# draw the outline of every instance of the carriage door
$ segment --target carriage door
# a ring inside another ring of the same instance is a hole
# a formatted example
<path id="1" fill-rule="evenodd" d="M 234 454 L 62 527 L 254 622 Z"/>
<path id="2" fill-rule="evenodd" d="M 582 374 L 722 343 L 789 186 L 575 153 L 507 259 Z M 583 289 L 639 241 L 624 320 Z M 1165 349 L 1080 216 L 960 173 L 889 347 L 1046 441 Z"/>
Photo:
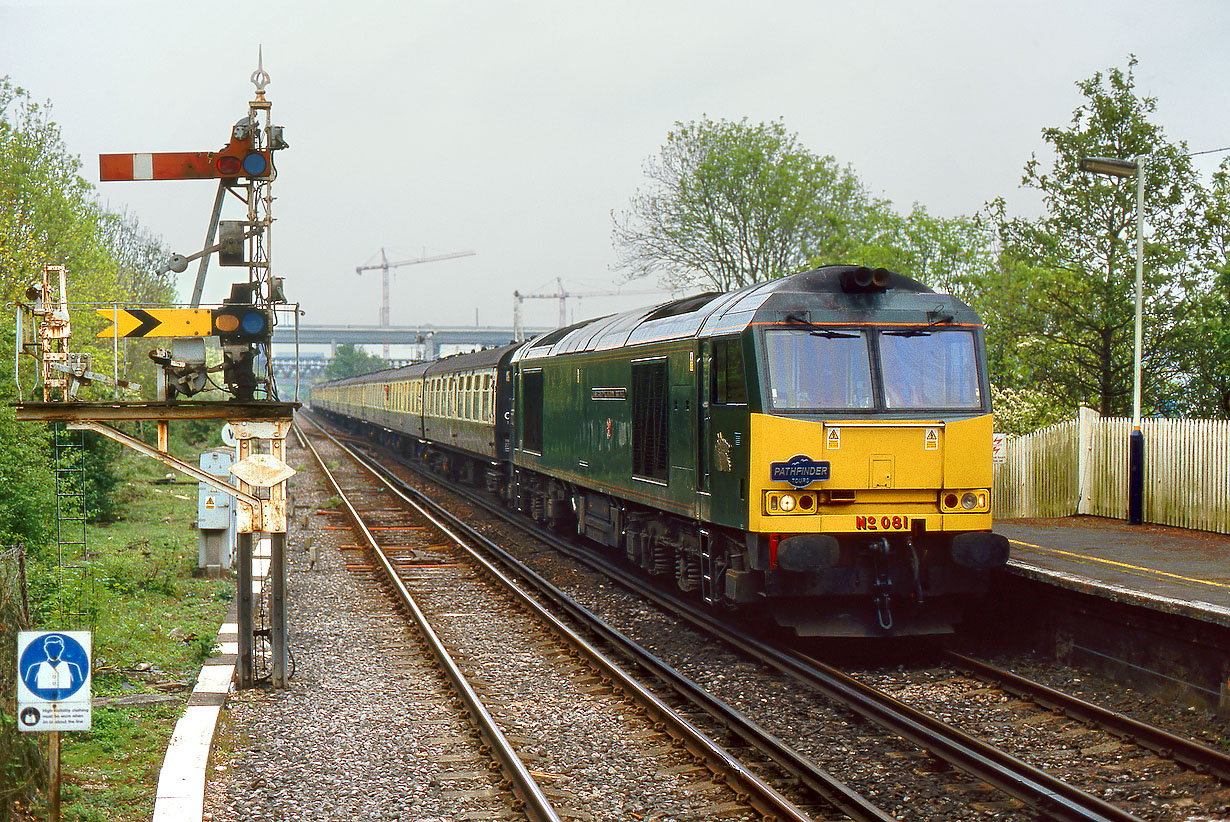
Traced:
<path id="1" fill-rule="evenodd" d="M 710 476 L 712 455 L 711 432 L 711 392 L 712 346 L 710 340 L 702 340 L 700 344 L 699 363 L 697 378 L 695 382 L 697 393 L 696 399 L 698 424 L 696 444 L 697 450 L 697 478 L 696 487 L 698 492 L 706 494 L 710 493 Z"/>

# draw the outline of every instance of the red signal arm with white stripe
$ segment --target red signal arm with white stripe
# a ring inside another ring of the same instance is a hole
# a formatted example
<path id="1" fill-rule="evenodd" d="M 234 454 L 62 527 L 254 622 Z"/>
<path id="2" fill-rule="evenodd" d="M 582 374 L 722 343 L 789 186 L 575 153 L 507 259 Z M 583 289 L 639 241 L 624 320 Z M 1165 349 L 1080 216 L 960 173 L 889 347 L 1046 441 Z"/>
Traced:
<path id="1" fill-rule="evenodd" d="M 99 154 L 100 181 L 211 179 L 238 176 L 243 156 L 252 151 L 249 140 L 234 138 L 218 152 L 179 152 Z M 223 173 L 219 171 L 218 159 L 224 155 L 234 159 L 229 161 L 234 167 L 235 173 Z"/>
<path id="2" fill-rule="evenodd" d="M 215 166 L 216 152 L 163 152 L 159 153 L 99 154 L 100 181 L 213 179 L 218 176 Z"/>

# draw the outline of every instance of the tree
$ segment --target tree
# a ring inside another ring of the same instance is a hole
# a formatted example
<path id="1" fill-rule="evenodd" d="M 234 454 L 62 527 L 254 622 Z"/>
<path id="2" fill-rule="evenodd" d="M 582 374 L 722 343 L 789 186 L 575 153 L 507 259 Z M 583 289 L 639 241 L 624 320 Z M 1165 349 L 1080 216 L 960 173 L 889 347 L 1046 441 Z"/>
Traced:
<path id="1" fill-rule="evenodd" d="M 1081 157 L 1142 158 L 1145 174 L 1145 217 L 1149 230 L 1145 251 L 1146 314 L 1144 356 L 1144 403 L 1159 407 L 1171 402 L 1182 359 L 1170 343 L 1179 309 L 1200 279 L 1190 261 L 1201 240 L 1199 187 L 1184 145 L 1168 142 L 1161 128 L 1150 120 L 1157 100 L 1137 94 L 1133 72 L 1137 61 L 1131 57 L 1126 71 L 1114 68 L 1077 84 L 1087 99 L 1075 111 L 1068 128 L 1044 128 L 1043 135 L 1056 154 L 1048 171 L 1035 155 L 1026 165 L 1022 185 L 1040 191 L 1047 214 L 1036 220 L 1008 216 L 1002 198 L 988 207 L 1002 246 L 1001 270 L 989 280 L 983 298 L 1001 324 L 996 344 L 1018 352 L 992 351 L 991 360 L 1000 367 L 1001 387 L 1039 386 L 1067 408 L 1085 402 L 1105 414 L 1125 414 L 1130 406 L 1133 360 L 1135 254 L 1135 179 L 1108 178 L 1079 170 Z"/>
<path id="2" fill-rule="evenodd" d="M 52 538 L 55 512 L 55 488 L 46 426 L 16 422 L 14 409 L 7 407 L 9 396 L 3 396 L 0 405 L 0 488 L 5 489 L 0 496 L 0 548 L 10 547 L 21 541 L 32 553 Z M 14 335 L 11 329 L 4 329 L 0 334 L 0 378 L 8 387 L 13 385 L 13 357 Z"/>
<path id="3" fill-rule="evenodd" d="M 1198 289 L 1185 304 L 1174 334 L 1174 348 L 1185 353 L 1184 364 L 1189 405 L 1194 414 L 1230 418 L 1230 159 L 1222 162 L 1209 190 L 1204 219 L 1209 235 L 1201 256 L 1201 265 L 1210 275 L 1208 282 Z"/>
<path id="4" fill-rule="evenodd" d="M 325 376 L 329 379 L 338 379 L 370 373 L 388 368 L 388 363 L 383 359 L 351 344 L 343 344 L 338 346 L 335 355 L 325 367 Z"/>
<path id="5" fill-rule="evenodd" d="M 0 302 L 11 302 L 40 276 L 44 264 L 64 264 L 69 270 L 69 300 L 74 303 L 104 303 L 112 301 L 173 302 L 174 275 L 157 272 L 166 256 L 157 238 L 151 237 L 132 216 L 111 214 L 102 209 L 91 185 L 80 176 L 81 160 L 69 153 L 48 104 L 35 103 L 27 92 L 4 77 L 0 78 Z M 112 346 L 94 336 L 105 322 L 91 311 L 77 308 L 73 310 L 74 350 L 91 352 L 95 358 L 94 371 L 111 372 Z M 152 386 L 150 363 L 142 356 L 138 361 L 146 373 L 138 376 L 141 383 Z"/>
<path id="6" fill-rule="evenodd" d="M 841 258 L 849 232 L 848 227 L 861 218 L 868 198 L 851 169 L 841 168 L 833 158 L 812 155 L 780 121 L 755 124 L 705 119 L 685 123 L 677 122 L 657 156 L 647 159 L 644 170 L 651 184 L 634 195 L 630 209 L 617 217 L 613 212 L 613 241 L 620 255 L 620 264 L 634 277 L 658 273 L 670 287 L 699 286 L 724 291 L 805 269 L 813 258 Z"/>
<path id="7" fill-rule="evenodd" d="M 886 268 L 909 276 L 937 290 L 952 294 L 968 302 L 976 300 L 987 274 L 995 265 L 991 232 L 983 219 L 963 216 L 945 218 L 933 216 L 921 204 L 915 204 L 909 215 L 903 217 L 894 210 L 889 201 L 870 201 L 859 224 L 852 224 L 845 257 L 835 262 Z M 816 259 L 817 264 L 829 261 Z"/>
<path id="8" fill-rule="evenodd" d="M 34 103 L 29 94 L 5 77 L 0 78 L 0 302 L 11 302 L 39 277 L 45 264 L 63 264 L 69 269 L 70 303 L 121 301 L 171 302 L 174 282 L 168 275 L 154 273 L 164 255 L 157 242 L 130 216 L 109 214 L 100 207 L 91 185 L 80 176 L 81 161 L 68 151 L 47 104 Z M 36 553 L 40 544 L 54 537 L 55 494 L 46 427 L 16 421 L 4 407 L 15 398 L 14 335 L 11 329 L 0 333 L 0 488 L 0 544 L 22 539 Z M 103 514 L 117 501 L 100 493 L 118 483 L 116 446 L 101 438 L 89 449 L 92 515 Z M 93 371 L 111 372 L 111 341 L 97 341 L 94 335 L 104 322 L 85 307 L 73 306 L 73 351 L 90 351 L 94 357 Z M 24 361 L 22 386 L 32 385 L 33 361 Z"/>

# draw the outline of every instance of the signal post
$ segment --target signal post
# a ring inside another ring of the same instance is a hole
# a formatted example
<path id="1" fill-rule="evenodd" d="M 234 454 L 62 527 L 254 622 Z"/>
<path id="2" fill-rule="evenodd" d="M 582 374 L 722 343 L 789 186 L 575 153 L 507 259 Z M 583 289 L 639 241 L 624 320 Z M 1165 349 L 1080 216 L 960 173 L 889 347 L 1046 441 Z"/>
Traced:
<path id="1" fill-rule="evenodd" d="M 191 308 L 140 306 L 96 310 L 112 324 L 96 336 L 114 340 L 118 360 L 118 339 L 170 338 L 170 346 L 154 348 L 149 355 L 160 371 L 155 401 L 122 398 L 119 390 L 140 387 L 90 370 L 89 354 L 69 352 L 71 333 L 66 271 L 53 265 L 18 304 L 19 350 L 39 361 L 33 392 L 41 399 L 15 403 L 17 420 L 63 422 L 68 428 L 93 430 L 235 498 L 237 513 L 237 600 L 239 631 L 238 686 L 250 687 L 258 683 L 257 649 L 267 642 L 270 660 L 269 681 L 275 687 L 286 687 L 288 650 L 285 608 L 285 541 L 287 529 L 287 479 L 296 472 L 285 463 L 285 443 L 298 403 L 279 400 L 270 347 L 279 305 L 286 304 L 282 280 L 271 273 L 272 195 L 276 152 L 287 147 L 280 127 L 272 124 L 264 90 L 270 79 L 260 64 L 251 79 L 257 89 L 246 116 L 231 127 L 225 147 L 215 152 L 100 154 L 101 181 L 219 179 L 219 187 L 203 249 L 190 255 L 172 254 L 164 269 L 183 273 L 192 259 L 200 259 Z M 232 469 L 233 482 L 218 478 L 168 453 L 167 432 L 171 420 L 225 420 L 236 435 L 237 460 Z M 230 296 L 217 308 L 201 308 L 200 298 L 209 257 L 216 252 L 220 266 L 247 267 L 247 281 L 232 284 Z M 156 448 L 113 427 L 118 421 L 152 421 L 159 427 Z M 98 383 L 116 384 L 114 400 L 78 401 L 79 388 Z M 229 192 L 248 207 L 243 220 L 220 221 L 222 206 Z M 222 349 L 221 381 L 213 379 L 220 367 L 207 365 L 206 339 L 217 339 Z M 187 400 L 212 384 L 230 394 L 229 401 Z M 254 561 L 267 565 L 271 591 L 254 584 Z M 267 543 L 268 556 L 254 556 L 255 548 Z"/>

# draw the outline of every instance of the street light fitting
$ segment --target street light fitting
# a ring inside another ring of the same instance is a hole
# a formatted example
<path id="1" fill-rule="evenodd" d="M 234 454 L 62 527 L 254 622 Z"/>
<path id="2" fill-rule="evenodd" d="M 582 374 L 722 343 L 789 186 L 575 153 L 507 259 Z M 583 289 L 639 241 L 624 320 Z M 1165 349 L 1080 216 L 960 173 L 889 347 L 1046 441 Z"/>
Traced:
<path id="1" fill-rule="evenodd" d="M 1119 177 L 1136 177 L 1136 256 L 1132 423 L 1133 427 L 1129 440 L 1128 523 L 1135 525 L 1143 524 L 1144 441 L 1141 425 L 1141 396 L 1143 329 L 1143 260 L 1144 252 L 1143 229 L 1144 191 L 1143 155 L 1134 160 L 1099 157 L 1080 158 L 1079 166 L 1082 171 Z"/>
<path id="2" fill-rule="evenodd" d="M 1138 161 L 1103 157 L 1082 157 L 1079 162 L 1079 166 L 1082 171 L 1119 177 L 1130 177 L 1136 175 L 1139 168 Z"/>

